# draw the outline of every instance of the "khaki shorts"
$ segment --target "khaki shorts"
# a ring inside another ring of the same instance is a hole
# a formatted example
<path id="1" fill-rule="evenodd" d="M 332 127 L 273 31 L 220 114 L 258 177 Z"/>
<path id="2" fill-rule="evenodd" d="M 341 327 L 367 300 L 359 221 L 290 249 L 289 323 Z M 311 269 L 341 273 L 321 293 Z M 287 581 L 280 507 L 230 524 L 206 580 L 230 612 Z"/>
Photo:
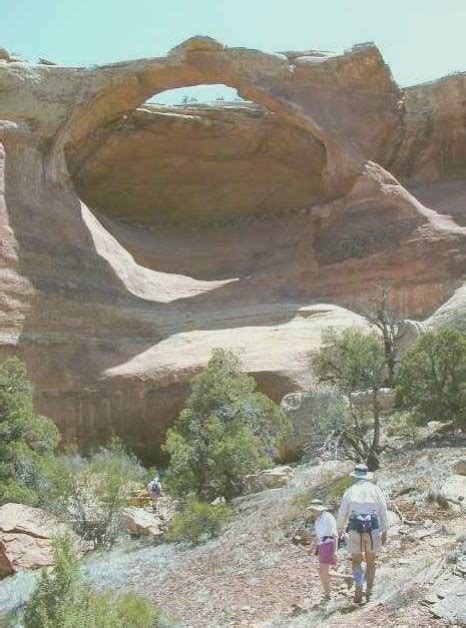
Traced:
<path id="1" fill-rule="evenodd" d="M 354 531 L 350 531 L 348 535 L 348 553 L 353 554 L 363 554 L 367 552 L 372 552 L 376 553 L 380 552 L 382 545 L 380 530 L 375 530 L 370 533 L 361 533 Z"/>

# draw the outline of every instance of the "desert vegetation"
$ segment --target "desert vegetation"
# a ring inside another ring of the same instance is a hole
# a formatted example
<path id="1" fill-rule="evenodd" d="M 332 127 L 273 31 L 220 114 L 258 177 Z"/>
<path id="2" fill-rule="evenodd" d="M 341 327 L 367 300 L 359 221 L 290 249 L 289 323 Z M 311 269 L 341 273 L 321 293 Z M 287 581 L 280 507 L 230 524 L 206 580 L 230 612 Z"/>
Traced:
<path id="1" fill-rule="evenodd" d="M 65 536 L 57 539 L 55 543 L 55 563 L 50 572 L 44 570 L 32 597 L 21 615 L 24 628 L 81 628 L 85 626 L 92 628 L 154 628 L 160 625 L 158 614 L 149 601 L 142 597 L 131 593 L 97 593 L 84 582 L 80 570 L 80 563 L 71 539 Z"/>
<path id="2" fill-rule="evenodd" d="M 167 531 L 164 538 L 169 542 L 186 541 L 194 545 L 214 537 L 218 535 L 223 527 L 232 516 L 233 510 L 231 506 L 224 503 L 210 504 L 199 501 L 194 498 L 189 498 L 184 506 L 182 512 L 175 514 L 171 520 Z"/>
<path id="3" fill-rule="evenodd" d="M 121 529 L 120 511 L 128 502 L 128 486 L 132 483 L 140 483 L 146 479 L 146 471 L 132 454 L 128 453 L 118 440 L 114 440 L 108 447 L 101 449 L 87 457 L 81 456 L 75 452 L 67 452 L 49 461 L 45 469 L 43 482 L 44 488 L 40 496 L 40 504 L 45 509 L 55 514 L 63 521 L 68 523 L 72 529 L 85 541 L 91 544 L 93 548 L 109 548 L 114 544 Z"/>
<path id="4" fill-rule="evenodd" d="M 166 487 L 178 496 L 194 495 L 205 500 L 212 500 L 220 496 L 228 501 L 241 493 L 244 477 L 272 465 L 278 446 L 286 437 L 289 431 L 288 422 L 282 410 L 264 394 L 257 392 L 257 385 L 253 377 L 240 372 L 240 362 L 233 353 L 220 350 L 215 350 L 207 366 L 192 382 L 192 391 L 178 419 L 168 433 L 165 448 L 170 457 L 166 478 Z"/>
<path id="5" fill-rule="evenodd" d="M 356 328 L 350 328 L 338 333 L 330 327 L 323 332 L 321 349 L 312 358 L 312 367 L 319 383 L 330 387 L 347 402 L 340 409 L 336 428 L 334 416 L 326 431 L 346 446 L 346 452 L 357 460 L 365 461 L 373 471 L 378 468 L 380 455 L 390 444 L 390 437 L 396 434 L 415 437 L 417 425 L 424 425 L 431 421 L 439 421 L 451 425 L 452 429 L 464 429 L 466 420 L 466 335 L 460 331 L 448 328 L 421 333 L 416 342 L 403 354 L 399 344 L 403 334 L 400 321 L 389 309 L 385 292 L 382 292 L 374 308 L 375 314 L 369 320 L 373 322 L 373 330 L 368 333 Z M 383 418 L 381 392 L 389 383 L 396 392 L 396 407 L 385 413 L 385 442 L 382 444 Z"/>
<path id="6" fill-rule="evenodd" d="M 436 420 L 453 423 L 456 427 L 464 429 L 466 425 L 466 334 L 456 330 L 447 328 L 438 332 L 429 332 L 422 335 L 418 341 L 404 356 L 397 378 L 397 390 L 401 405 L 413 412 L 420 423 Z"/>
<path id="7" fill-rule="evenodd" d="M 358 456 L 365 460 L 372 469 L 379 467 L 378 459 L 381 449 L 381 433 L 379 393 L 386 378 L 386 363 L 383 347 L 376 333 L 366 334 L 356 329 L 348 329 L 339 334 L 330 328 L 324 334 L 322 347 L 313 360 L 313 367 L 319 381 L 336 388 L 348 401 L 348 418 L 344 417 L 341 428 L 341 433 L 344 440 L 349 443 Z M 370 410 L 362 412 L 355 402 L 355 394 L 368 390 L 371 397 Z M 366 436 L 368 432 L 367 415 L 371 421 L 372 435 L 370 439 Z"/>
<path id="8" fill-rule="evenodd" d="M 36 506 L 40 501 L 45 482 L 45 468 L 53 461 L 60 439 L 58 431 L 52 421 L 35 413 L 33 402 L 33 389 L 27 377 L 25 364 L 16 357 L 5 361 L 0 367 L 0 505 L 12 501 Z"/>
<path id="9" fill-rule="evenodd" d="M 388 335 L 375 322 L 371 332 L 351 327 L 339 333 L 330 327 L 323 333 L 321 349 L 312 356 L 312 369 L 323 388 L 317 389 L 319 420 L 301 431 L 292 426 L 287 412 L 258 391 L 254 378 L 242 372 L 238 355 L 221 349 L 214 351 L 206 367 L 193 378 L 186 405 L 167 434 L 165 449 L 169 456 L 168 467 L 162 471 L 163 485 L 176 507 L 163 534 L 163 542 L 178 543 L 179 551 L 208 542 L 235 524 L 235 498 L 244 493 L 248 478 L 276 464 L 286 439 L 302 437 L 313 431 L 319 443 L 339 440 L 338 457 L 366 461 L 374 470 L 379 467 L 381 455 L 398 439 L 416 439 L 419 428 L 435 420 L 454 430 L 464 430 L 466 406 L 466 335 L 455 329 L 424 332 L 404 353 L 397 343 L 403 335 L 392 326 Z M 129 505 L 129 486 L 144 486 L 152 476 L 118 440 L 86 456 L 61 446 L 58 431 L 51 421 L 34 413 L 32 388 L 21 360 L 9 359 L 0 366 L 0 427 L 2 431 L 0 478 L 0 503 L 15 502 L 40 507 L 67 525 L 71 536 L 58 536 L 54 542 L 54 568 L 43 571 L 29 602 L 7 621 L 28 628 L 89 625 L 98 628 L 109 626 L 141 627 L 162 625 L 164 621 L 148 600 L 128 592 L 99 592 L 87 583 L 81 567 L 80 548 L 110 550 L 122 533 L 122 510 Z M 337 504 L 349 481 L 347 475 L 329 473 L 318 486 L 298 493 L 289 510 L 294 521 L 311 497 L 322 494 L 331 503 Z M 389 382 L 397 392 L 393 407 L 385 409 L 380 398 Z M 300 449 L 301 461 L 317 460 L 319 449 Z M 394 321 L 384 301 L 379 320 Z"/>

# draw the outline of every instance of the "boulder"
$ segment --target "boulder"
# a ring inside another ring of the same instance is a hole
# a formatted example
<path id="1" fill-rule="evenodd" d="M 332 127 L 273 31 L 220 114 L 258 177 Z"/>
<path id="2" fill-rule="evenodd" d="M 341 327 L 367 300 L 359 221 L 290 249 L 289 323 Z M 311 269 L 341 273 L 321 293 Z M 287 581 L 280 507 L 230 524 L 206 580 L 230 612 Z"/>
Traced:
<path id="1" fill-rule="evenodd" d="M 287 416 L 291 423 L 292 429 L 291 435 L 280 449 L 281 458 L 285 460 L 290 459 L 304 450 L 309 452 L 318 450 L 324 443 L 330 431 L 337 427 L 347 412 L 348 404 L 344 397 L 336 392 L 328 390 L 316 390 L 308 392 L 300 392 L 291 393 L 283 397 L 280 406 Z"/>
<path id="2" fill-rule="evenodd" d="M 445 622 L 445 625 L 453 625 L 464 626 L 466 623 L 466 598 L 464 584 L 464 579 L 458 576 L 449 576 L 439 585 L 433 585 L 430 595 L 430 599 L 432 604 L 430 608 L 431 613 Z"/>
<path id="3" fill-rule="evenodd" d="M 247 476 L 245 480 L 245 492 L 252 493 L 270 489 L 280 488 L 286 485 L 290 479 L 294 476 L 294 472 L 292 468 L 288 466 L 279 466 L 274 468 L 263 471 L 257 474 Z"/>
<path id="4" fill-rule="evenodd" d="M 453 470 L 454 474 L 459 475 L 466 476 L 466 458 L 461 458 L 463 459 L 457 460 L 453 466 Z"/>
<path id="5" fill-rule="evenodd" d="M 21 570 L 34 569 L 52 565 L 54 561 L 51 540 L 18 533 L 2 533 L 0 536 L 0 577 L 11 575 Z"/>
<path id="6" fill-rule="evenodd" d="M 0 507 L 0 578 L 9 575 L 21 570 L 37 568 L 53 564 L 52 538 L 63 533 L 68 529 L 64 525 L 59 523 L 56 518 L 40 509 L 18 504 L 10 503 Z"/>
<path id="7" fill-rule="evenodd" d="M 149 536 L 160 536 L 163 532 L 161 528 L 164 522 L 155 513 L 145 509 L 136 507 L 128 507 L 122 510 L 122 517 L 127 529 L 130 534 Z"/>
<path id="8" fill-rule="evenodd" d="M 0 507 L 0 533 L 9 533 L 13 532 L 22 534 L 26 534 L 30 536 L 45 539 L 50 539 L 55 535 L 65 533 L 67 528 L 62 524 L 52 515 L 40 509 L 21 504 L 9 503 Z"/>
<path id="9" fill-rule="evenodd" d="M 460 502 L 466 506 L 466 476 L 457 474 L 448 477 L 444 482 L 440 490 L 441 495 L 448 501 L 456 502 Z"/>

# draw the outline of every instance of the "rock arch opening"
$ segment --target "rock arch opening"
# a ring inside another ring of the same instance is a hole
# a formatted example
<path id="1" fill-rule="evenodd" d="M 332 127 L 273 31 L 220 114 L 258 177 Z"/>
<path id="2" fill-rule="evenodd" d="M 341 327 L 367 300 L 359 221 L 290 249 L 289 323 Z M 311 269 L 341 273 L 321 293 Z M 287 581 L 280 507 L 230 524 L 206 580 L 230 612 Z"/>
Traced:
<path id="1" fill-rule="evenodd" d="M 214 100 L 201 102 L 202 88 L 173 90 L 159 94 L 131 112 L 106 125 L 92 151 L 77 169 L 72 167 L 75 187 L 87 205 L 107 217 L 149 229 L 176 226 L 208 226 L 308 208 L 325 198 L 323 179 L 326 158 L 324 145 L 312 135 L 287 122 L 284 118 L 254 102 L 244 100 L 225 86 L 216 86 L 207 94 L 222 94 Z"/>

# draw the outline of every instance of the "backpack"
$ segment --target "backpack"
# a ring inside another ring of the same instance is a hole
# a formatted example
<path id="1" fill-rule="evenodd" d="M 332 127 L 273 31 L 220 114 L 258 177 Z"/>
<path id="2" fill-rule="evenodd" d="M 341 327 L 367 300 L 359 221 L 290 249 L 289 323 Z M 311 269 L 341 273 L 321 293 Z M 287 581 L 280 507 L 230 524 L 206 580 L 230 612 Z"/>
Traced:
<path id="1" fill-rule="evenodd" d="M 375 530 L 379 530 L 379 521 L 377 515 L 371 514 L 373 515 L 356 515 L 351 518 L 348 529 L 353 530 L 361 534 L 370 533 Z"/>
<path id="2" fill-rule="evenodd" d="M 154 480 L 150 484 L 150 491 L 152 495 L 152 496 L 157 498 L 160 497 L 161 493 L 161 488 L 160 483 Z"/>
<path id="3" fill-rule="evenodd" d="M 371 515 L 359 515 L 354 518 L 354 527 L 356 531 L 362 534 L 364 533 L 368 533 L 372 532 L 373 528 L 373 523 Z"/>

